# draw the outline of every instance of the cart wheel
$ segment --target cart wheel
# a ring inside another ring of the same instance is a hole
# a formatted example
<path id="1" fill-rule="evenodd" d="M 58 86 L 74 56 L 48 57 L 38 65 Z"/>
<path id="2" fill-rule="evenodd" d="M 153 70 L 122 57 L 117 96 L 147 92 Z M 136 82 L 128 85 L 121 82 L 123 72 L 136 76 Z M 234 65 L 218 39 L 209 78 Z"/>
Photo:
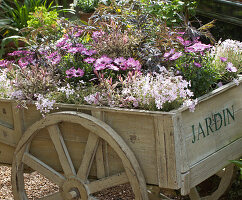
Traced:
<path id="1" fill-rule="evenodd" d="M 222 170 L 215 174 L 221 179 L 217 189 L 210 195 L 209 196 L 201 197 L 196 187 L 192 188 L 190 192 L 189 196 L 191 200 L 218 200 L 227 190 L 230 186 L 233 178 L 234 172 L 234 165 L 232 164 L 230 164 Z"/>
<path id="2" fill-rule="evenodd" d="M 148 200 L 145 180 L 142 172 L 134 154 L 120 136 L 109 126 L 105 123 L 89 115 L 75 112 L 60 112 L 48 115 L 48 116 L 32 125 L 25 133 L 20 140 L 15 151 L 12 167 L 12 183 L 14 198 L 17 200 L 28 200 L 24 187 L 24 167 L 27 166 L 40 173 L 54 183 L 59 186 L 59 191 L 55 193 L 39 199 L 48 200 L 63 200 L 72 199 L 91 200 L 98 199 L 92 195 L 101 190 L 129 182 L 135 196 L 135 200 Z M 103 139 L 117 154 L 121 160 L 123 165 L 123 172 L 110 176 L 105 177 L 98 180 L 91 181 L 88 176 L 92 165 L 94 156 L 96 155 L 98 144 L 100 139 Z M 81 163 L 78 170 L 75 169 L 58 124 L 63 122 L 80 125 L 89 131 L 88 138 L 84 148 L 84 152 Z M 64 172 L 62 173 L 55 170 L 45 163 L 41 161 L 30 153 L 29 149 L 32 140 L 43 128 L 47 128 L 51 139 L 58 155 L 61 166 Z"/>

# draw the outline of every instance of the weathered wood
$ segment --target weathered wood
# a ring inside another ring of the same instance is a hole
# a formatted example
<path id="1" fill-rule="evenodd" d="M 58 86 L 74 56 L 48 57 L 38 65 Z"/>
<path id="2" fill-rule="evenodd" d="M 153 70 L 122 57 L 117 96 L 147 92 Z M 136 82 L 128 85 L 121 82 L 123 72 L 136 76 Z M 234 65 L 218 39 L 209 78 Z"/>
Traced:
<path id="1" fill-rule="evenodd" d="M 83 180 L 86 181 L 89 174 L 90 170 L 94 157 L 96 153 L 97 148 L 99 141 L 99 137 L 91 132 L 90 132 L 85 149 L 83 159 L 81 163 L 81 165 L 77 173 L 77 177 L 78 177 Z"/>
<path id="2" fill-rule="evenodd" d="M 37 199 L 39 200 L 66 200 L 62 197 L 61 192 L 57 192 L 56 193 L 40 198 Z"/>
<path id="3" fill-rule="evenodd" d="M 76 173 L 72 162 L 68 151 L 63 138 L 62 136 L 59 128 L 58 125 L 52 125 L 47 128 L 49 132 L 50 137 L 54 145 L 56 150 L 65 175 L 67 177 L 76 175 Z"/>
<path id="4" fill-rule="evenodd" d="M 92 198 L 89 193 L 85 193 L 86 188 L 88 192 L 88 180 L 87 180 L 91 164 L 97 149 L 99 138 L 102 138 L 117 154 L 122 161 L 126 176 L 125 181 L 123 175 L 121 180 L 109 177 L 102 179 L 104 186 L 106 182 L 110 182 L 110 185 L 117 183 L 129 182 L 135 195 L 135 200 L 147 200 L 148 198 L 146 190 L 146 183 L 144 177 L 137 161 L 133 153 L 119 135 L 109 126 L 103 122 L 89 115 L 75 112 L 62 112 L 60 113 L 54 113 L 41 120 L 38 121 L 30 127 L 27 130 L 20 140 L 16 149 L 16 154 L 23 149 L 33 141 L 37 135 L 47 128 L 48 128 L 51 135 L 55 135 L 53 139 L 57 140 L 59 144 L 55 144 L 55 148 L 59 149 L 63 148 L 63 144 L 60 139 L 60 131 L 57 125 L 58 123 L 64 124 L 68 123 L 81 125 L 79 127 L 86 129 L 90 132 L 87 140 L 83 157 L 80 167 L 76 176 L 71 176 L 71 183 L 69 178 L 66 180 L 57 172 L 34 156 L 28 153 L 24 153 L 22 160 L 26 165 L 38 171 L 42 174 L 61 187 L 65 188 L 63 191 L 69 195 L 70 189 L 69 187 L 77 188 L 82 190 L 81 195 L 88 195 L 88 197 Z M 13 177 L 15 177 L 18 172 L 23 175 L 23 171 L 19 171 L 16 167 L 17 171 L 13 173 Z M 18 179 L 15 179 L 14 186 L 15 191 L 18 184 Z M 20 194 L 18 192 L 14 191 L 15 196 Z M 62 150 L 56 150 L 60 152 Z"/>
<path id="5" fill-rule="evenodd" d="M 155 139 L 156 147 L 157 164 L 158 176 L 159 186 L 164 188 L 168 188 L 168 175 L 167 170 L 166 151 L 165 139 L 164 128 L 164 116 L 162 115 L 160 116 L 155 116 L 154 119 L 154 124 L 156 140 Z"/>
<path id="6" fill-rule="evenodd" d="M 219 172 L 220 176 L 221 174 L 221 179 L 218 187 L 212 194 L 201 198 L 197 189 L 195 188 L 197 187 L 192 188 L 190 193 L 189 196 L 191 200 L 218 200 L 228 189 L 231 184 L 231 181 L 234 173 L 234 166 L 235 165 L 231 164 L 225 168 L 220 171 L 224 172 L 222 173 Z"/>
<path id="7" fill-rule="evenodd" d="M 57 172 L 53 169 L 48 166 L 44 163 L 30 154 L 28 153 L 24 153 L 23 157 L 22 162 L 33 169 L 33 170 L 37 171 L 44 176 L 50 180 L 54 183 L 60 186 L 62 186 L 63 183 L 65 179 L 61 174 Z"/>
<path id="8" fill-rule="evenodd" d="M 105 189 L 122 184 L 130 182 L 129 181 L 129 180 L 126 174 L 126 173 L 123 172 L 123 173 L 107 177 L 104 178 L 96 181 L 94 181 L 88 184 L 87 185 L 91 194 L 101 191 L 104 189 Z"/>

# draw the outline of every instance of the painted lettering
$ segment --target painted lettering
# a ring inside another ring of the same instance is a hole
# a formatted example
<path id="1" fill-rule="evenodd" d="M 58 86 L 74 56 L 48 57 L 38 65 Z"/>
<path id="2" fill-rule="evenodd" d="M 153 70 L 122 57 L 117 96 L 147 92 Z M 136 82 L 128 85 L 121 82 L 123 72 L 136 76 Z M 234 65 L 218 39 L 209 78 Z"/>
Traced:
<path id="1" fill-rule="evenodd" d="M 198 141 L 199 139 L 199 135 L 202 134 L 203 134 L 203 137 L 206 137 L 203 129 L 201 124 L 199 122 L 198 131 Z"/>
<path id="2" fill-rule="evenodd" d="M 209 133 L 215 133 L 213 132 L 218 131 L 224 127 L 228 126 L 230 124 L 234 121 L 235 121 L 235 117 L 234 106 L 230 106 L 232 107 L 226 108 L 224 109 L 219 112 L 217 112 L 211 117 L 207 117 L 203 120 L 205 121 L 197 122 L 197 124 L 193 124 L 191 128 L 192 128 L 192 143 L 195 143 L 199 140 L 206 137 L 207 136 L 212 135 Z"/>
<path id="3" fill-rule="evenodd" d="M 215 131 L 219 130 L 222 126 L 223 123 L 222 116 L 220 113 L 215 113 L 217 114 L 214 114 L 215 129 Z M 217 116 L 218 116 L 220 120 L 218 120 Z M 218 125 L 219 122 L 219 127 Z"/>
<path id="4" fill-rule="evenodd" d="M 209 116 L 208 118 L 205 118 L 206 125 L 207 135 L 208 137 L 209 133 L 209 128 L 211 132 L 214 132 L 211 126 L 212 124 L 212 120 Z M 209 123 L 208 121 L 209 119 Z"/>
<path id="5" fill-rule="evenodd" d="M 195 129 L 194 125 L 192 125 L 193 137 L 192 143 L 195 143 L 196 140 Z"/>
<path id="6" fill-rule="evenodd" d="M 229 118 L 231 117 L 232 119 L 235 120 L 235 117 L 234 117 L 234 109 L 232 105 L 232 112 L 233 112 L 233 115 L 227 107 L 226 110 L 227 111 L 227 116 L 228 116 L 228 124 L 230 124 Z M 229 117 L 229 116 L 231 116 Z"/>

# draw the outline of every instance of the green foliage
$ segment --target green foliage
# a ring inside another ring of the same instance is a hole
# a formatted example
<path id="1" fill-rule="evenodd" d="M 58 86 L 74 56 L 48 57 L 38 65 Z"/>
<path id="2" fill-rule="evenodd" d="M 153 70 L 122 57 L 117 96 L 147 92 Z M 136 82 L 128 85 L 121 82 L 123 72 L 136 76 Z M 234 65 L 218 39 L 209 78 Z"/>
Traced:
<path id="1" fill-rule="evenodd" d="M 29 19 L 29 13 L 34 11 L 36 7 L 43 6 L 47 6 L 47 0 L 24 0 L 24 2 L 23 3 L 17 0 L 12 1 L 10 0 L 2 0 L 0 6 L 1 11 L 0 18 L 0 32 L 2 36 L 9 36 L 15 34 L 19 30 L 25 27 L 27 27 L 27 22 Z"/>
<path id="2" fill-rule="evenodd" d="M 82 12 L 89 13 L 95 11 L 95 8 L 98 6 L 99 0 L 79 0 L 77 5 L 81 10 Z"/>
<path id="3" fill-rule="evenodd" d="M 29 14 L 29 20 L 27 21 L 28 27 L 31 27 L 37 29 L 41 27 L 45 27 L 50 31 L 56 28 L 58 24 L 57 25 L 58 13 L 56 10 L 48 11 L 48 9 L 46 7 L 42 6 L 40 7 L 36 7 L 34 12 Z"/>
<path id="4" fill-rule="evenodd" d="M 179 0 L 165 1 L 160 0 L 156 1 L 144 0 L 140 0 L 145 4 L 146 4 L 144 7 L 145 10 L 152 15 L 157 18 L 159 18 L 166 22 L 168 26 L 171 26 L 179 24 L 181 21 L 182 23 L 182 17 L 183 13 L 185 13 L 189 12 L 190 15 L 194 15 L 195 13 L 195 9 L 197 4 L 196 1 L 192 1 L 184 0 L 183 1 Z"/>
<path id="5" fill-rule="evenodd" d="M 232 160 L 231 162 L 233 163 L 240 168 L 240 178 L 242 181 L 242 159 L 238 160 Z"/>
<path id="6" fill-rule="evenodd" d="M 220 78 L 220 76 L 216 69 L 216 68 L 213 67 L 212 62 L 212 58 L 204 56 L 203 57 L 199 57 L 194 53 L 186 53 L 176 61 L 176 67 L 185 79 L 191 83 L 190 89 L 194 94 L 194 98 L 200 97 L 201 96 L 211 91 L 217 85 L 215 85 L 218 81 Z M 200 63 L 202 67 L 199 67 L 195 66 L 194 62 L 196 63 Z"/>

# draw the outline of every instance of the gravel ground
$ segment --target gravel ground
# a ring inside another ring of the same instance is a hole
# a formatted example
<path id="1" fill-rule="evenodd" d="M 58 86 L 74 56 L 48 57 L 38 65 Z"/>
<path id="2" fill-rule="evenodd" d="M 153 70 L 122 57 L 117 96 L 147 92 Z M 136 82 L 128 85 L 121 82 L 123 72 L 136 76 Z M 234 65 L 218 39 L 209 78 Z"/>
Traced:
<path id="1" fill-rule="evenodd" d="M 25 182 L 26 183 L 25 188 L 28 198 L 31 200 L 37 199 L 53 192 L 58 191 L 58 187 L 42 176 L 36 172 L 28 173 L 24 174 Z M 107 189 L 94 195 L 101 200 L 133 200 L 134 198 L 132 191 L 129 184 L 124 184 L 119 186 Z M 12 190 L 11 185 L 11 167 L 4 166 L 0 166 L 0 200 L 13 200 Z M 234 181 L 230 190 L 227 194 L 220 198 L 220 200 L 242 200 L 242 186 L 241 181 L 239 178 L 239 171 L 237 177 Z M 165 196 L 171 197 L 169 199 L 184 200 L 188 200 L 188 197 L 181 197 L 180 195 L 176 195 L 175 191 L 165 190 L 167 191 L 162 191 Z M 151 200 L 160 199 L 152 197 Z M 160 198 L 162 199 L 166 199 L 168 198 Z"/>
<path id="2" fill-rule="evenodd" d="M 26 183 L 25 188 L 28 198 L 32 200 L 40 198 L 48 194 L 50 194 L 56 191 L 58 191 L 59 188 L 47 179 L 36 172 L 32 172 L 34 173 L 28 173 L 24 174 L 25 182 Z M 107 189 L 95 194 L 96 197 L 101 200 L 133 200 L 134 198 L 133 193 L 131 189 L 129 184 L 124 184 L 119 186 Z M 12 190 L 11 183 L 11 167 L 4 166 L 0 166 L 0 200 L 13 200 Z"/>

